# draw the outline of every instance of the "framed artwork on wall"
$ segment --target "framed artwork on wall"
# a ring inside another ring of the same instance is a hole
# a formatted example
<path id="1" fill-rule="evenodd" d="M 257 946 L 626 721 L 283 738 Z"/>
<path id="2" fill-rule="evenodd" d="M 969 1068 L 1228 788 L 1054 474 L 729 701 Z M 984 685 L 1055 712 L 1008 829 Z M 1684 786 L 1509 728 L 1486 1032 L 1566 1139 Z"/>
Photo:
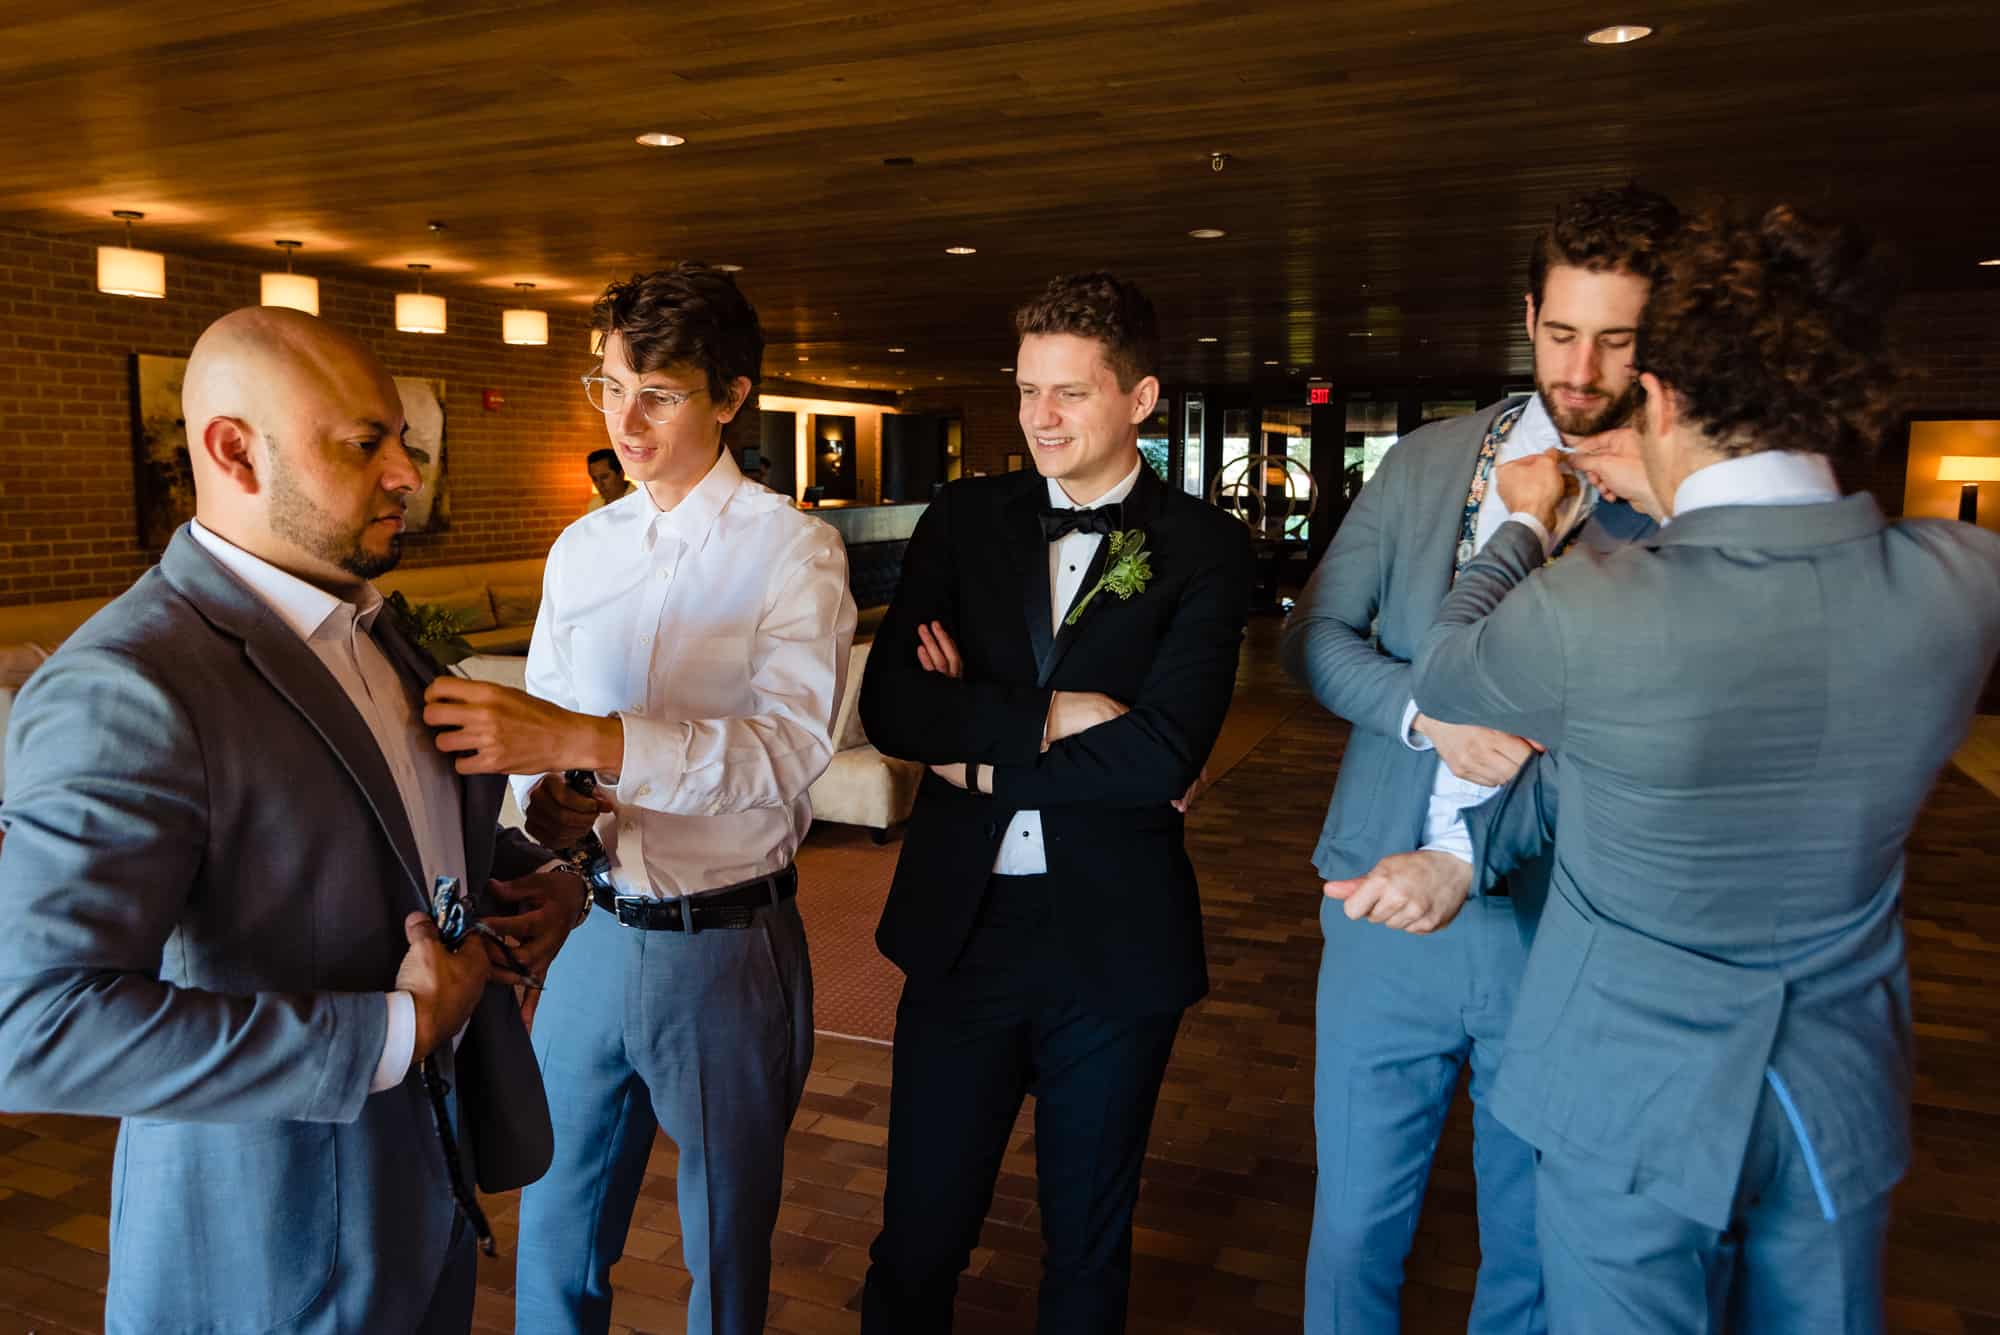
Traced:
<path id="1" fill-rule="evenodd" d="M 394 376 L 408 428 L 407 445 L 417 459 L 422 485 L 406 499 L 406 533 L 433 533 L 449 527 L 450 518 L 445 425 L 445 383 L 440 380 Z"/>
<path id="2" fill-rule="evenodd" d="M 137 354 L 133 357 L 134 493 L 139 543 L 149 551 L 163 550 L 176 529 L 194 515 L 194 493 L 181 395 L 188 360 L 183 357 Z"/>

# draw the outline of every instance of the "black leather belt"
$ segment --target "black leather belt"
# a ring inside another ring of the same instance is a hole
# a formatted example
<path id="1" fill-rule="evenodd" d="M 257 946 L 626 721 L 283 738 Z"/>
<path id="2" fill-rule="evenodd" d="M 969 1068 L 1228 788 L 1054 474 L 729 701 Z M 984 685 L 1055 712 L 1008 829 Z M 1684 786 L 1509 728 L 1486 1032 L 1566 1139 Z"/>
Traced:
<path id="1" fill-rule="evenodd" d="M 601 887 L 593 887 L 592 898 L 599 907 L 615 916 L 619 924 L 641 930 L 689 931 L 692 935 L 709 929 L 742 930 L 752 926 L 757 908 L 774 906 L 797 895 L 797 871 L 793 865 L 776 874 L 709 892 L 683 897 L 659 897 L 640 895 L 618 895 Z"/>

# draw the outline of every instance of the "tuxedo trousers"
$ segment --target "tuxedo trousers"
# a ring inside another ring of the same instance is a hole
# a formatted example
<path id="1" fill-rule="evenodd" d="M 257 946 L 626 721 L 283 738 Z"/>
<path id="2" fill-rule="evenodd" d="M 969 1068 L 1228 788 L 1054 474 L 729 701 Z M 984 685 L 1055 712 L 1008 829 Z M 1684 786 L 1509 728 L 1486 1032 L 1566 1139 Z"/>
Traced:
<path id="1" fill-rule="evenodd" d="M 940 979 L 908 981 L 897 1013 L 883 1228 L 872 1248 L 862 1318 L 863 1335 L 940 1335 L 951 1330 L 957 1282 L 978 1240 L 1012 1130 L 1026 1094 L 1034 1093 L 1038 1192 L 1045 1252 L 1036 1326 L 1040 1335 L 1103 1335 L 1124 1330 L 1130 1274 L 1132 1218 L 1151 1121 L 1181 1013 L 1104 1016 L 1079 1004 L 1055 930 L 1047 876 L 991 877 L 970 940 L 955 965 Z"/>

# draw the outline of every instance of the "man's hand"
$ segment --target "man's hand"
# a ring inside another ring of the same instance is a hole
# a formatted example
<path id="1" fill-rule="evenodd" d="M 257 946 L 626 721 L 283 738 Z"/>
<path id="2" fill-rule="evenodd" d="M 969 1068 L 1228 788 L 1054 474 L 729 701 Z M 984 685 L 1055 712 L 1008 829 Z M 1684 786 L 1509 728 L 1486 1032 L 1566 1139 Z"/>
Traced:
<path id="1" fill-rule="evenodd" d="M 592 828 L 598 815 L 615 809 L 614 804 L 600 794 L 584 795 L 573 790 L 560 772 L 543 775 L 531 791 L 523 814 L 526 833 L 538 844 L 551 849 L 570 849 Z"/>
<path id="2" fill-rule="evenodd" d="M 1469 863 L 1446 852 L 1420 851 L 1386 856 L 1361 878 L 1324 883 L 1326 897 L 1344 902 L 1344 914 L 1350 920 L 1363 920 L 1419 935 L 1439 930 L 1455 918 L 1468 897 L 1473 872 Z"/>
<path id="3" fill-rule="evenodd" d="M 1500 465 L 1495 472 L 1495 481 L 1502 503 L 1510 513 L 1523 512 L 1536 516 L 1553 537 L 1560 537 L 1559 514 L 1568 487 L 1574 485 L 1574 479 L 1563 472 L 1558 451 L 1548 450 Z"/>
<path id="4" fill-rule="evenodd" d="M 1041 750 L 1047 751 L 1054 742 L 1076 735 L 1098 725 L 1112 721 L 1129 712 L 1129 707 L 1110 697 L 1096 692 L 1081 692 L 1057 690 L 1053 692 Z"/>
<path id="5" fill-rule="evenodd" d="M 413 1062 L 420 1062 L 455 1034 L 467 1023 L 489 980 L 492 967 L 486 950 L 478 948 L 446 950 L 434 924 L 425 914 L 413 912 L 406 917 L 405 927 L 409 948 L 398 969 L 394 988 L 409 993 L 414 1001 L 415 1033 Z"/>
<path id="6" fill-rule="evenodd" d="M 917 653 L 920 665 L 927 671 L 938 673 L 953 679 L 961 679 L 963 675 L 963 661 L 953 639 L 942 623 L 936 620 L 918 626 L 919 643 Z"/>
<path id="7" fill-rule="evenodd" d="M 1182 798 L 1171 801 L 1170 805 L 1177 811 L 1184 814 L 1190 809 L 1200 795 L 1211 783 L 1205 764 Z"/>
<path id="8" fill-rule="evenodd" d="M 1634 428 L 1616 429 L 1578 441 L 1571 465 L 1584 473 L 1605 499 L 1626 501 L 1643 513 L 1657 520 L 1662 517 L 1662 508 L 1654 495 Z"/>
<path id="9" fill-rule="evenodd" d="M 1413 730 L 1431 740 L 1443 765 L 1460 779 L 1490 787 L 1502 786 L 1514 777 L 1532 754 L 1543 752 L 1546 748 L 1534 741 L 1496 730 L 1475 725 L 1446 724 L 1419 713 L 1412 724 Z"/>
<path id="10" fill-rule="evenodd" d="M 460 755 L 455 767 L 460 774 L 528 774 L 567 769 L 617 770 L 623 765 L 623 729 L 618 720 L 573 712 L 510 687 L 444 675 L 434 680 L 425 692 L 424 723 L 441 730 L 434 741 L 440 752 Z"/>
<path id="11" fill-rule="evenodd" d="M 488 890 L 513 912 L 506 916 L 489 916 L 483 919 L 484 925 L 507 939 L 534 982 L 542 982 L 548 966 L 578 919 L 582 896 L 587 893 L 580 878 L 566 871 L 552 870 L 510 880 L 490 880 Z M 496 949 L 491 950 L 495 980 L 512 983 L 519 980 Z"/>

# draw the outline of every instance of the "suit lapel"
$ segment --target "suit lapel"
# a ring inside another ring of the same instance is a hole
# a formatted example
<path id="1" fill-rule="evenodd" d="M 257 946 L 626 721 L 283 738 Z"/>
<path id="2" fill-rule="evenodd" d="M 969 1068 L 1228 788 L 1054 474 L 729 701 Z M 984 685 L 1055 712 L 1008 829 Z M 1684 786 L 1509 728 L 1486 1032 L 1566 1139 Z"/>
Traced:
<path id="1" fill-rule="evenodd" d="M 1064 620 L 1054 638 L 1053 648 L 1042 659 L 1037 686 L 1047 686 L 1062 659 L 1094 616 L 1101 610 L 1097 605 L 1106 595 L 1102 595 L 1071 625 L 1067 615 L 1101 579 L 1109 563 L 1110 540 L 1106 538 L 1100 541 L 1070 608 L 1066 608 Z M 1121 525 L 1124 530 L 1136 529 L 1147 532 L 1158 512 L 1165 488 L 1151 468 L 1142 462 L 1137 480 L 1122 506 Z M 1048 601 L 1044 598 L 1045 626 Z"/>
<path id="2" fill-rule="evenodd" d="M 1037 517 L 1046 493 L 1046 483 L 1037 475 L 1032 475 L 1033 486 L 1024 486 L 1002 506 L 1003 526 L 1002 545 L 1016 569 L 1026 627 L 1040 676 L 1044 674 L 1054 641 L 1047 545 Z"/>
<path id="3" fill-rule="evenodd" d="M 505 775 L 453 775 L 458 788 L 467 890 L 476 893 L 490 877 L 493 823 L 502 803 Z M 414 685 L 414 694 L 420 709 L 423 692 L 440 673 L 432 657 L 411 640 L 386 607 L 375 619 L 374 637 L 394 666 Z"/>
<path id="4" fill-rule="evenodd" d="M 317 732 L 357 785 L 408 875 L 410 891 L 419 907 L 427 911 L 429 906 L 415 840 L 392 775 L 369 729 L 338 683 L 301 640 L 253 593 L 210 557 L 185 529 L 177 532 L 160 562 L 164 576 L 215 625 L 243 642 L 246 660 Z"/>

